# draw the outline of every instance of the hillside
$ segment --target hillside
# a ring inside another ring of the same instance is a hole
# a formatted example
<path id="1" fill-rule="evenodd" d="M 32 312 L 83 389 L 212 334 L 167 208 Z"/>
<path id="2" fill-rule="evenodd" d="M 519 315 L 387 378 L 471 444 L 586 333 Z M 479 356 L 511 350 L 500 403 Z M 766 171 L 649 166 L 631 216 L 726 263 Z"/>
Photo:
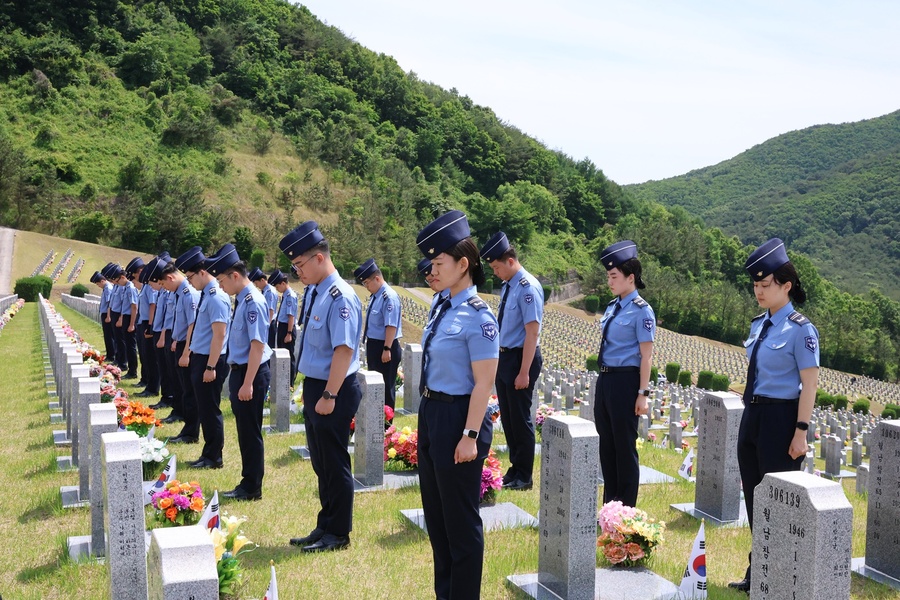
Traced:
<path id="1" fill-rule="evenodd" d="M 893 299 L 900 299 L 900 182 L 897 175 L 900 164 L 900 115 L 900 111 L 856 123 L 817 126 L 784 134 L 754 147 L 727 161 L 673 178 L 626 187 L 638 199 L 660 203 L 668 207 L 681 207 L 702 218 L 707 225 L 721 228 L 725 233 L 736 235 L 745 243 L 754 244 L 776 235 L 785 239 L 791 249 L 808 254 L 824 276 L 846 291 L 857 292 L 878 289 Z"/>

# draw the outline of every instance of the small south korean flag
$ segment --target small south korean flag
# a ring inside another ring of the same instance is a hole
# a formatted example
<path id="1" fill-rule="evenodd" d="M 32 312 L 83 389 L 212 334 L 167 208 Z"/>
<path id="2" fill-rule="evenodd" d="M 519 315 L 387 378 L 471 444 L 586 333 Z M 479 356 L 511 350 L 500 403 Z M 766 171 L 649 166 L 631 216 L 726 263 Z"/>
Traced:
<path id="1" fill-rule="evenodd" d="M 278 600 L 278 590 L 275 570 L 274 567 L 274 562 L 270 560 L 270 570 L 271 568 L 270 582 L 263 600 Z"/>
<path id="2" fill-rule="evenodd" d="M 679 597 L 684 600 L 699 600 L 707 598 L 707 581 L 705 557 L 705 522 L 701 520 L 701 527 L 694 541 L 691 554 L 686 567 L 679 589 Z"/>
<path id="3" fill-rule="evenodd" d="M 694 449 L 691 448 L 682 463 L 678 470 L 679 475 L 691 482 L 697 481 L 694 475 Z"/>

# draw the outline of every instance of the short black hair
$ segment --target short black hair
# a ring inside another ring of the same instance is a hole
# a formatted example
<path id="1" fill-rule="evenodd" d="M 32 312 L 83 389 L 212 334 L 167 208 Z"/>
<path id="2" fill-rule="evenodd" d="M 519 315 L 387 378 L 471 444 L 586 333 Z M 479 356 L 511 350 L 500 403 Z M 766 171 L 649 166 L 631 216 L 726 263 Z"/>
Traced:
<path id="1" fill-rule="evenodd" d="M 495 260 L 498 260 L 504 262 L 510 258 L 518 260 L 517 253 L 513 246 L 509 246 L 509 248 Z"/>
<path id="2" fill-rule="evenodd" d="M 242 277 L 246 277 L 248 273 L 246 261 L 240 260 L 231 267 L 225 270 L 221 275 L 228 275 L 232 272 L 236 272 Z"/>

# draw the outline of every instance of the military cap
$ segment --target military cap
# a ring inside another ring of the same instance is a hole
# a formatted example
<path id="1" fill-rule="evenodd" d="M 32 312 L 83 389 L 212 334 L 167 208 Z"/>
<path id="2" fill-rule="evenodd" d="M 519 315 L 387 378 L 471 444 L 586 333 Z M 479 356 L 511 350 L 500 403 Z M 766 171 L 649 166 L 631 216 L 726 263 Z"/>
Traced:
<path id="1" fill-rule="evenodd" d="M 240 258 L 233 244 L 228 243 L 224 245 L 217 253 L 211 256 L 206 259 L 205 270 L 211 275 L 215 277 L 223 273 L 240 262 Z"/>
<path id="2" fill-rule="evenodd" d="M 623 263 L 638 256 L 636 243 L 630 240 L 624 240 L 615 243 L 604 249 L 601 254 L 600 260 L 604 268 L 608 271 L 619 266 Z"/>
<path id="3" fill-rule="evenodd" d="M 446 213 L 437 218 L 420 231 L 416 240 L 417 246 L 426 258 L 432 259 L 457 243 L 471 235 L 469 225 L 465 214 L 458 210 L 454 210 Z"/>
<path id="4" fill-rule="evenodd" d="M 280 283 L 287 281 L 287 277 L 285 275 L 281 270 L 276 268 L 277 269 L 273 270 L 268 279 L 270 284 L 274 286 Z"/>
<path id="5" fill-rule="evenodd" d="M 432 264 L 430 260 L 424 257 L 417 265 L 417 271 L 424 277 L 430 276 L 432 269 Z"/>
<path id="6" fill-rule="evenodd" d="M 298 226 L 282 238 L 279 243 L 279 247 L 286 256 L 291 259 L 301 255 L 308 250 L 325 239 L 318 228 L 318 224 L 314 221 L 306 221 Z"/>
<path id="7" fill-rule="evenodd" d="M 480 251 L 481 257 L 489 262 L 499 259 L 510 247 L 508 239 L 505 233 L 501 231 L 499 231 L 486 242 Z"/>
<path id="8" fill-rule="evenodd" d="M 378 269 L 378 267 L 375 262 L 374 258 L 370 258 L 363 263 L 356 269 L 354 271 L 354 275 L 357 280 L 361 282 L 372 276 Z"/>
<path id="9" fill-rule="evenodd" d="M 754 281 L 759 281 L 771 274 L 789 261 L 783 241 L 778 238 L 772 238 L 760 246 L 750 255 L 745 264 L 745 269 Z"/>
<path id="10" fill-rule="evenodd" d="M 182 254 L 174 261 L 177 268 L 183 272 L 194 272 L 205 269 L 205 263 L 206 259 L 200 246 L 195 246 Z"/>
<path id="11" fill-rule="evenodd" d="M 266 278 L 267 280 L 267 275 L 258 267 L 256 267 L 250 271 L 248 275 L 249 279 L 254 282 Z"/>

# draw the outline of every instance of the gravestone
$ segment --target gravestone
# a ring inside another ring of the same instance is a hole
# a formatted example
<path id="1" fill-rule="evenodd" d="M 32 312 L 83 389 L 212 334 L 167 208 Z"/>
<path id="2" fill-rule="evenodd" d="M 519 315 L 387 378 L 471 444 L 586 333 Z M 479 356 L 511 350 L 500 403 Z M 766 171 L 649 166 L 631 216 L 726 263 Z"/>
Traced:
<path id="1" fill-rule="evenodd" d="M 649 423 L 649 418 L 646 414 L 644 415 L 639 415 L 638 424 L 638 435 L 639 439 L 643 440 L 647 440 L 648 438 L 650 424 Z"/>
<path id="2" fill-rule="evenodd" d="M 85 376 L 75 380 L 77 385 L 77 392 L 74 396 L 74 407 L 77 411 L 77 427 L 73 430 L 75 434 L 73 438 L 73 458 L 77 448 L 77 453 L 79 468 L 79 499 L 84 500 L 91 500 L 91 492 L 90 473 L 91 469 L 90 450 L 90 404 L 100 404 L 100 378 L 92 378 Z M 88 371 L 87 367 L 83 368 Z"/>
<path id="3" fill-rule="evenodd" d="M 825 474 L 834 477 L 840 476 L 840 464 L 842 443 L 837 435 L 828 435 L 822 442 L 825 448 Z"/>
<path id="4" fill-rule="evenodd" d="M 192 526 L 169 528 L 157 528 L 152 531 L 150 549 L 148 558 L 149 600 L 219 600 L 219 584 L 214 545 L 210 536 L 205 528 Z"/>
<path id="5" fill-rule="evenodd" d="M 274 350 L 270 364 L 271 368 L 270 385 L 270 415 L 269 432 L 290 432 L 291 385 L 290 378 L 291 368 L 289 351 L 285 348 L 278 348 Z"/>
<path id="6" fill-rule="evenodd" d="M 694 503 L 673 504 L 672 507 L 697 517 L 709 518 L 713 525 L 738 522 L 742 525 L 746 518 L 744 504 L 741 499 L 741 481 L 737 455 L 737 439 L 744 406 L 740 397 L 730 392 L 707 392 L 699 402 L 699 434 L 697 442 L 695 469 L 696 482 Z"/>
<path id="7" fill-rule="evenodd" d="M 855 467 L 859 467 L 862 462 L 862 442 L 858 439 L 854 439 L 852 443 L 850 466 Z"/>
<path id="8" fill-rule="evenodd" d="M 850 572 L 853 510 L 843 491 L 841 484 L 799 471 L 767 474 L 756 490 L 754 497 L 755 524 L 753 533 L 750 600 L 792 600 L 796 598 L 814 598 L 818 600 L 846 600 L 850 595 Z"/>
<path id="9" fill-rule="evenodd" d="M 355 448 L 353 461 L 354 479 L 364 486 L 379 486 L 383 484 L 384 476 L 384 378 L 379 372 L 359 370 L 357 376 L 362 392 L 362 398 L 355 419 Z"/>
<path id="10" fill-rule="evenodd" d="M 139 438 L 133 431 L 102 433 L 103 489 L 105 507 L 104 516 L 104 527 L 107 533 L 107 562 L 109 566 L 110 586 L 110 597 L 115 600 L 145 600 L 147 596 L 147 573 L 145 543 L 145 524 L 142 494 L 142 465 Z"/>
<path id="11" fill-rule="evenodd" d="M 683 430 L 679 421 L 670 421 L 669 428 L 669 449 L 682 449 L 682 438 Z"/>
<path id="12" fill-rule="evenodd" d="M 814 449 L 810 448 L 807 452 L 805 456 L 803 470 L 813 475 L 815 471 L 815 456 Z"/>
<path id="13" fill-rule="evenodd" d="M 599 451 L 599 439 L 594 424 L 573 416 L 553 416 L 544 421 L 542 435 L 538 574 L 535 582 L 533 576 L 510 576 L 509 580 L 536 598 L 541 591 L 572 600 L 592 600 L 595 596 L 595 561 L 597 538 L 597 458 Z"/>
<path id="14" fill-rule="evenodd" d="M 854 571 L 892 586 L 896 589 L 900 589 L 900 499 L 900 420 L 883 420 L 873 433 L 872 454 L 869 466 L 866 541 L 866 554 L 864 558 L 854 560 Z"/>
<path id="15" fill-rule="evenodd" d="M 422 365 L 422 349 L 421 344 L 407 343 L 402 354 L 402 366 L 404 375 L 403 392 L 403 408 L 408 413 L 418 413 L 419 405 L 421 398 L 419 390 Z"/>
<path id="16" fill-rule="evenodd" d="M 862 464 L 857 467 L 856 488 L 856 494 L 862 494 L 867 493 L 868 489 L 869 464 Z"/>

